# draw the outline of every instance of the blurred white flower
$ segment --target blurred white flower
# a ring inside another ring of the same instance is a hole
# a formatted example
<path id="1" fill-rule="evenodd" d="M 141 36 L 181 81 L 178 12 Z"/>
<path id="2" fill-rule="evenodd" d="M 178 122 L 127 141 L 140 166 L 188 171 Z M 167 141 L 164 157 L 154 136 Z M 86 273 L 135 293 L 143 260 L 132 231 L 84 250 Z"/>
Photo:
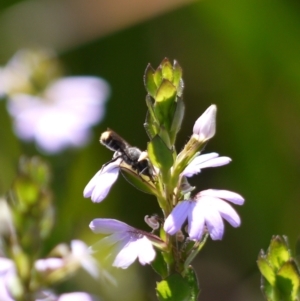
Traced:
<path id="1" fill-rule="evenodd" d="M 96 300 L 95 298 L 88 294 L 84 292 L 72 292 L 74 293 L 69 293 L 63 294 L 58 297 L 57 301 L 92 301 Z"/>
<path id="2" fill-rule="evenodd" d="M 0 257 L 0 300 L 3 301 L 14 301 L 12 297 L 10 292 L 10 288 L 12 283 L 15 278 L 15 273 L 16 273 L 14 264 L 12 260 L 5 258 Z"/>
<path id="3" fill-rule="evenodd" d="M 25 293 L 22 291 L 22 285 L 16 271 L 15 263 L 11 259 L 0 257 L 0 301 L 15 301 L 16 296 L 21 296 Z M 82 242 L 78 240 L 73 240 L 71 244 L 71 253 L 75 260 L 81 261 L 82 266 L 94 276 L 98 276 L 97 263 L 89 254 L 89 251 L 86 245 Z M 34 293 L 33 299 L 37 301 L 83 301 L 94 301 L 99 300 L 84 292 L 77 292 L 67 293 L 57 296 L 50 291 L 43 290 L 39 290 Z M 55 258 L 48 258 L 50 259 L 38 260 L 35 262 L 36 269 L 38 265 L 41 270 L 37 269 L 40 272 L 52 271 L 67 265 L 63 263 L 63 259 Z M 84 266 L 89 261 L 88 267 Z M 92 263 L 94 267 L 91 267 Z"/>
<path id="4" fill-rule="evenodd" d="M 9 112 L 14 119 L 14 128 L 17 135 L 24 140 L 34 140 L 43 151 L 50 153 L 55 153 L 70 146 L 81 146 L 87 143 L 90 133 L 90 127 L 100 121 L 104 114 L 104 105 L 109 93 L 109 88 L 107 83 L 101 79 L 94 77 L 67 77 L 55 81 L 47 88 L 43 96 L 39 97 L 25 94 L 16 94 L 11 97 L 8 103 L 8 108 Z"/>
<path id="5" fill-rule="evenodd" d="M 68 147 L 76 147 L 83 146 L 89 140 L 90 132 L 90 127 L 96 124 L 103 118 L 105 111 L 105 103 L 109 95 L 109 86 L 107 82 L 100 78 L 91 76 L 83 76 L 61 77 L 62 69 L 60 63 L 53 52 L 48 50 L 31 50 L 25 49 L 17 52 L 9 62 L 2 68 L 0 68 L 0 96 L 6 96 L 8 110 L 13 119 L 15 133 L 22 139 L 28 141 L 35 141 L 38 147 L 42 150 L 48 153 L 56 153 Z"/>
<path id="6" fill-rule="evenodd" d="M 89 274 L 95 278 L 99 278 L 99 267 L 97 261 L 93 258 L 89 249 L 85 243 L 79 240 L 71 240 L 71 250 L 65 254 L 62 258 L 52 257 L 54 258 L 38 259 L 35 263 L 35 267 L 38 272 L 43 273 L 49 273 L 57 270 L 62 269 L 66 272 L 68 271 L 72 272 L 80 266 L 86 270 Z"/>
<path id="7" fill-rule="evenodd" d="M 57 296 L 51 292 L 47 291 L 43 291 L 39 293 L 41 295 L 34 301 L 94 301 L 99 300 L 97 297 L 97 299 L 89 294 L 88 294 L 84 292 L 78 292 L 66 293 L 59 296 Z"/>
<path id="8" fill-rule="evenodd" d="M 21 49 L 11 58 L 3 68 L 0 68 L 0 96 L 4 96 L 6 95 L 11 96 L 19 93 L 30 94 L 36 94 L 45 88 L 48 84 L 48 83 L 62 75 L 62 68 L 59 61 L 57 59 L 55 53 L 49 49 Z"/>

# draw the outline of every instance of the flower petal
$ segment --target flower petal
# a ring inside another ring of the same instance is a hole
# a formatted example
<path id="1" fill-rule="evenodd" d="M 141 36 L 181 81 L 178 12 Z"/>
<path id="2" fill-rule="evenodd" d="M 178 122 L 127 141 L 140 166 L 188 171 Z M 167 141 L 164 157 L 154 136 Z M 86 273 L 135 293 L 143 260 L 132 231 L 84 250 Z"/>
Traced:
<path id="1" fill-rule="evenodd" d="M 136 240 L 135 240 L 128 242 L 120 251 L 113 262 L 113 266 L 125 269 L 129 266 L 135 261 L 138 256 L 138 250 Z"/>
<path id="2" fill-rule="evenodd" d="M 219 157 L 208 160 L 198 165 L 200 169 L 212 167 L 217 167 L 225 165 L 231 162 L 231 158 L 225 156 Z"/>
<path id="3" fill-rule="evenodd" d="M 135 258 L 139 258 L 139 262 L 143 265 L 148 264 L 154 260 L 156 254 L 153 247 L 152 243 L 148 239 L 148 238 L 144 236 L 140 237 L 136 237 L 132 236 L 130 240 L 127 244 L 121 246 L 121 249 L 114 261 L 113 266 L 125 269 L 133 263 L 137 259 Z"/>
<path id="4" fill-rule="evenodd" d="M 99 271 L 97 261 L 92 257 L 90 253 L 91 253 L 90 250 L 85 243 L 80 240 L 72 240 L 71 242 L 71 246 L 72 254 L 76 260 L 78 260 L 83 268 L 92 276 L 95 278 L 99 278 Z"/>
<path id="5" fill-rule="evenodd" d="M 233 227 L 239 227 L 241 223 L 240 217 L 232 207 L 231 205 L 224 201 L 219 199 L 215 199 L 214 201 L 218 210 L 223 218 L 229 222 Z"/>
<path id="6" fill-rule="evenodd" d="M 207 154 L 199 155 L 192 160 L 182 173 L 183 176 L 190 177 L 201 172 L 201 169 L 211 167 L 217 167 L 225 165 L 231 162 L 231 159 L 228 157 L 217 157 L 220 156 L 216 153 L 209 153 Z"/>
<path id="7" fill-rule="evenodd" d="M 10 270 L 14 270 L 15 269 L 14 264 L 14 262 L 10 259 L 2 257 L 0 257 L 0 277 L 2 273 L 5 273 Z"/>
<path id="8" fill-rule="evenodd" d="M 221 240 L 223 236 L 224 232 L 224 224 L 221 216 L 219 212 L 215 210 L 207 210 L 205 216 L 205 222 L 206 224 L 211 237 L 214 240 Z"/>
<path id="9" fill-rule="evenodd" d="M 172 235 L 173 235 L 181 229 L 182 225 L 186 219 L 192 205 L 190 201 L 184 201 L 180 203 L 176 205 L 176 206 L 171 213 L 167 218 L 165 221 L 164 226 L 164 230 L 168 233 Z"/>
<path id="10" fill-rule="evenodd" d="M 114 233 L 101 239 L 97 242 L 91 246 L 89 247 L 89 251 L 92 253 L 98 252 L 100 250 L 107 249 L 107 251 L 110 247 L 114 246 L 115 249 L 120 251 L 122 247 L 122 245 L 120 248 L 120 241 L 124 241 L 127 243 L 130 239 L 130 237 L 127 232 L 116 232 Z M 119 253 L 117 252 L 119 251 L 115 251 L 115 254 Z"/>
<path id="11" fill-rule="evenodd" d="M 48 258 L 44 259 L 40 259 L 35 262 L 35 269 L 40 272 L 45 272 L 62 268 L 65 264 L 64 260 L 60 258 Z"/>
<path id="12" fill-rule="evenodd" d="M 139 239 L 137 242 L 139 251 L 138 255 L 139 261 L 142 265 L 149 264 L 153 261 L 156 255 L 155 251 L 152 244 L 147 237 L 143 236 L 143 238 Z"/>
<path id="13" fill-rule="evenodd" d="M 207 190 L 201 191 L 197 196 L 197 198 L 204 196 L 209 196 L 217 198 L 224 199 L 238 205 L 243 205 L 244 201 L 244 198 L 240 195 L 234 192 L 229 191 L 225 190 L 209 189 Z"/>
<path id="14" fill-rule="evenodd" d="M 57 301 L 95 301 L 95 298 L 94 298 L 90 295 L 86 293 L 82 292 L 72 292 L 74 293 L 69 293 L 63 294 L 58 297 Z"/>
<path id="15" fill-rule="evenodd" d="M 119 165 L 122 159 L 118 159 L 118 160 L 112 162 L 108 164 L 103 168 L 99 171 L 96 174 L 90 181 L 85 188 L 83 193 L 85 198 L 90 197 L 91 197 L 92 201 L 95 202 L 100 202 L 106 197 L 109 192 L 112 185 L 113 185 L 117 178 L 119 174 Z"/>
<path id="16" fill-rule="evenodd" d="M 215 240 L 221 240 L 224 232 L 224 224 L 221 216 L 219 212 L 218 207 L 216 203 L 213 198 L 209 197 L 202 197 L 198 200 L 194 210 L 196 215 L 199 211 L 198 215 L 199 214 L 203 215 L 205 221 L 205 225 L 206 225 L 212 239 Z"/>
<path id="17" fill-rule="evenodd" d="M 204 213 L 205 213 L 199 205 L 198 203 L 196 207 L 196 202 L 194 202 L 195 204 L 193 210 L 190 211 L 188 218 L 188 231 L 189 237 L 193 240 L 200 240 L 203 234 L 204 230 L 204 226 L 205 222 Z"/>
<path id="18" fill-rule="evenodd" d="M 89 226 L 94 233 L 109 234 L 116 232 L 123 232 L 136 230 L 134 228 L 120 221 L 113 219 L 107 219 L 97 218 L 99 219 L 94 219 L 90 224 Z"/>
<path id="19" fill-rule="evenodd" d="M 110 219 L 96 219 L 91 222 L 90 227 L 94 232 L 98 233 L 111 234 L 93 245 L 91 249 L 95 251 L 100 248 L 112 247 L 109 252 L 109 257 L 114 257 L 113 266 L 125 269 L 130 265 L 138 258 L 141 264 L 146 264 L 151 262 L 156 256 L 152 243 L 147 237 L 147 233 L 143 231 L 139 230 L 119 221 Z M 149 234 L 153 240 L 155 235 Z"/>
<path id="20" fill-rule="evenodd" d="M 76 116 L 87 124 L 92 125 L 98 122 L 104 116 L 104 105 L 109 95 L 109 86 L 106 81 L 100 78 L 89 76 L 71 76 L 69 77 L 65 77 L 55 81 L 48 87 L 44 98 L 51 99 L 55 99 L 58 105 L 64 108 L 68 108 L 71 113 Z"/>

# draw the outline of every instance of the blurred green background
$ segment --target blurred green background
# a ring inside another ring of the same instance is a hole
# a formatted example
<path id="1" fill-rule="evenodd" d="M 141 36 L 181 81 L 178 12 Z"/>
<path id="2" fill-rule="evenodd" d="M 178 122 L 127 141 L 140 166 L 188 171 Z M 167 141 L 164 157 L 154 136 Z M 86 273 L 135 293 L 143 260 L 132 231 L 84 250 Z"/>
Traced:
<path id="1" fill-rule="evenodd" d="M 59 54 L 70 75 L 94 75 L 102 77 L 110 83 L 112 92 L 104 120 L 93 129 L 93 141 L 84 148 L 66 151 L 56 156 L 44 156 L 53 167 L 53 185 L 57 215 L 54 234 L 48 241 L 48 249 L 60 242 L 80 238 L 90 244 L 97 240 L 97 236 L 89 232 L 88 223 L 97 216 L 119 219 L 133 226 L 148 230 L 143 220 L 145 214 L 160 213 L 155 199 L 136 190 L 121 176 L 106 199 L 100 204 L 95 204 L 81 195 L 85 185 L 101 166 L 111 158 L 112 153 L 99 144 L 98 137 L 108 127 L 114 129 L 133 145 L 146 149 L 147 137 L 143 127 L 146 112 L 143 73 L 149 62 L 155 69 L 164 57 L 178 60 L 184 72 L 186 112 L 184 122 L 177 141 L 177 149 L 181 149 L 191 133 L 194 122 L 211 103 L 218 105 L 217 134 L 207 146 L 205 152 L 215 151 L 232 158 L 233 162 L 228 166 L 217 169 L 205 170 L 191 181 L 199 190 L 211 188 L 232 190 L 243 195 L 246 200 L 245 206 L 236 208 L 242 219 L 242 226 L 237 229 L 226 227 L 224 239 L 218 242 L 210 241 L 197 259 L 195 265 L 202 290 L 199 300 L 229 300 L 234 301 L 263 300 L 260 290 L 260 278 L 255 262 L 261 248 L 266 249 L 273 234 L 288 235 L 292 249 L 299 235 L 300 189 L 299 180 L 300 170 L 300 2 L 291 0 L 253 0 L 231 1 L 212 0 L 192 3 L 98 38 L 60 50 Z M 84 274 L 77 277 L 74 282 L 63 285 L 62 290 L 84 290 L 103 296 L 103 300 L 155 300 L 154 287 L 158 278 L 150 267 L 141 267 L 136 263 L 127 270 L 121 271 L 113 269 L 112 273 L 119 279 L 119 287 L 112 288 L 101 285 Z M 0 166 L 1 194 L 6 191 L 13 177 L 19 154 L 34 155 L 39 154 L 34 145 L 21 143 L 13 134 L 4 102 L 0 102 Z M 16 50 L 7 40 L 0 48 L 0 64 L 4 65 Z M 3 14 L 17 1 L 6 0 L 0 7 Z M 124 5 L 124 15 L 130 7 Z"/>

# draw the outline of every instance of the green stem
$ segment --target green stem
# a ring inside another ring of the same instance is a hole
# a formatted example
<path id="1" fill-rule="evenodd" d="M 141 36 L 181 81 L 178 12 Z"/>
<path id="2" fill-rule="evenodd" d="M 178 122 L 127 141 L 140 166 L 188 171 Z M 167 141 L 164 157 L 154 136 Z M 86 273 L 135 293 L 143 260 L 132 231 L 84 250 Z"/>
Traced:
<path id="1" fill-rule="evenodd" d="M 203 247 L 205 244 L 209 235 L 210 234 L 206 233 L 205 234 L 203 238 L 199 243 L 195 250 L 191 251 L 191 252 L 187 258 L 184 264 L 184 271 L 186 271 L 190 264 L 194 259 Z"/>

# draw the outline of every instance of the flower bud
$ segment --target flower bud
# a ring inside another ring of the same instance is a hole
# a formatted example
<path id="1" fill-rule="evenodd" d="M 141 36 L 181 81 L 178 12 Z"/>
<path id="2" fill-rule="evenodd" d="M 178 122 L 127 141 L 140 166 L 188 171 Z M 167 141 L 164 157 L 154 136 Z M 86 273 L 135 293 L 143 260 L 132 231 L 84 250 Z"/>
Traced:
<path id="1" fill-rule="evenodd" d="M 187 143 L 182 151 L 178 155 L 176 160 L 176 164 L 174 170 L 174 175 L 179 175 L 186 167 L 196 154 L 204 148 L 206 142 L 214 136 L 216 131 L 216 115 L 217 109 L 216 105 L 211 105 L 197 120 L 194 125 L 193 130 L 193 134 L 190 139 Z"/>
<path id="2" fill-rule="evenodd" d="M 206 141 L 210 139 L 215 135 L 216 129 L 216 115 L 217 109 L 216 105 L 211 105 L 197 120 L 194 125 L 193 130 L 193 136 L 197 135 L 199 140 L 202 142 Z"/>

